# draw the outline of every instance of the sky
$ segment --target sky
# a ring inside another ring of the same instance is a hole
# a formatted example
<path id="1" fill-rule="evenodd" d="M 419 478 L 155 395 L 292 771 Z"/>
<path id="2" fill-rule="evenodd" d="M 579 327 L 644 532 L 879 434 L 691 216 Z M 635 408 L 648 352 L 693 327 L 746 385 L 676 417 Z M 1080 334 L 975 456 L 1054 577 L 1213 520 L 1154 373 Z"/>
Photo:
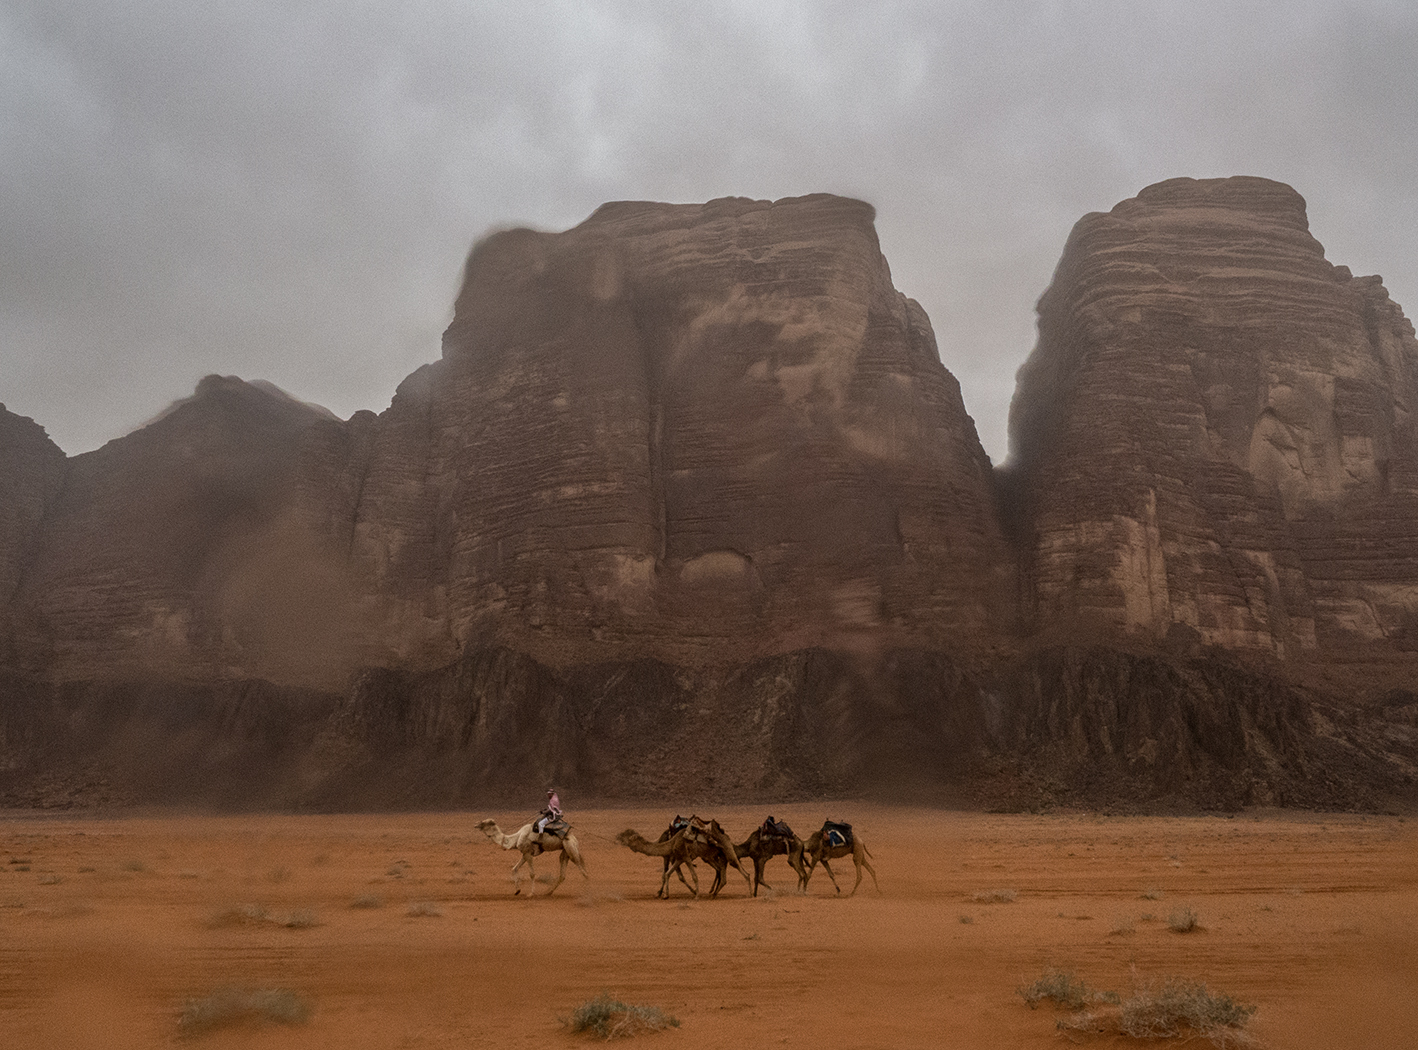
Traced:
<path id="1" fill-rule="evenodd" d="M 924 305 L 988 453 L 1001 463 L 1015 373 L 1035 343 L 1035 311 L 1073 223 L 1167 177 L 1254 174 L 1290 183 L 1307 199 L 1311 228 L 1333 262 L 1383 276 L 1392 297 L 1418 315 L 1418 11 L 1412 0 L 977 2 L 473 2 L 469 0 L 245 0 L 217 5 L 178 0 L 0 0 L 0 403 L 37 421 L 72 456 L 139 427 L 211 372 L 265 380 L 341 415 L 385 408 L 401 378 L 438 355 L 468 248 L 486 232 L 511 225 L 568 229 L 606 200 L 700 201 L 731 195 L 770 199 L 826 190 L 870 200 L 896 286 Z"/>

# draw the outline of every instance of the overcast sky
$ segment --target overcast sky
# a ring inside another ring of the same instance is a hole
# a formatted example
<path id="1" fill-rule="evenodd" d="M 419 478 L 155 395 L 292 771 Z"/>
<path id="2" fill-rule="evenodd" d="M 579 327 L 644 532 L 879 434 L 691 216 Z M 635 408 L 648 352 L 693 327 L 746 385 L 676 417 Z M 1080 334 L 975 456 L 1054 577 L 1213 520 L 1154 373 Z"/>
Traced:
<path id="1" fill-rule="evenodd" d="M 399 380 L 437 355 L 467 248 L 493 226 L 570 227 L 607 199 L 698 201 L 728 195 L 775 198 L 825 190 L 869 199 L 897 287 L 923 303 L 990 455 L 1001 462 L 1014 373 L 1034 344 L 1034 310 L 1073 223 L 1167 177 L 1253 174 L 1289 182 L 1308 199 L 1311 228 L 1333 262 L 1383 276 L 1393 298 L 1418 314 L 1418 6 L 1412 0 L 1165 2 L 701 3 L 490 3 L 473 0 L 232 0 L 0 0 L 0 403 L 41 423 L 70 455 L 94 448 L 148 419 L 210 372 L 267 380 L 343 415 L 386 407 Z"/>

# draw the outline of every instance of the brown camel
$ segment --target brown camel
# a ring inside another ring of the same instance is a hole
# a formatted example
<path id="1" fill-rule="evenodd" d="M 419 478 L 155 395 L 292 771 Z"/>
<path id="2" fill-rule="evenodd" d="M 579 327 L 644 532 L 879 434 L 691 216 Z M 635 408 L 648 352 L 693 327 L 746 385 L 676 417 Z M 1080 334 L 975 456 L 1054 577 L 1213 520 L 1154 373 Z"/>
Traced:
<path id="1" fill-rule="evenodd" d="M 791 868 L 798 874 L 800 888 L 805 887 L 807 876 L 803 858 L 805 843 L 795 835 L 785 838 L 781 836 L 764 834 L 761 827 L 754 830 L 743 844 L 734 847 L 740 857 L 751 857 L 754 863 L 753 896 L 756 896 L 760 885 L 772 890 L 771 886 L 762 878 L 767 860 L 776 855 L 786 855 Z"/>
<path id="2" fill-rule="evenodd" d="M 514 895 L 520 893 L 520 869 L 525 863 L 532 880 L 529 896 L 534 894 L 535 886 L 534 857 L 543 852 L 561 851 L 559 875 L 548 890 L 548 897 L 565 880 L 568 862 L 574 862 L 580 869 L 584 877 L 589 877 L 575 834 L 569 827 L 563 832 L 535 832 L 535 822 L 529 822 L 511 834 L 503 833 L 494 820 L 484 819 L 476 826 L 504 850 L 517 849 L 520 853 L 520 858 L 513 867 Z"/>
<path id="3" fill-rule="evenodd" d="M 856 867 L 856 882 L 849 896 L 854 895 L 862 880 L 863 868 L 871 874 L 875 888 L 880 892 L 875 871 L 867 859 L 870 855 L 860 836 L 853 831 L 850 844 L 840 846 L 824 845 L 824 833 L 820 830 L 812 834 L 803 849 L 807 860 L 806 870 L 800 874 L 800 891 L 806 892 L 809 878 L 819 861 L 829 875 L 838 894 L 842 892 L 828 861 L 851 855 Z"/>
<path id="4" fill-rule="evenodd" d="M 739 861 L 731 840 L 716 820 L 705 821 L 692 816 L 684 825 L 672 824 L 656 843 L 651 843 L 629 828 L 617 837 L 617 841 L 635 851 L 646 855 L 663 857 L 666 863 L 658 896 L 667 898 L 670 874 L 675 873 L 695 896 L 699 895 L 697 874 L 693 861 L 702 859 L 715 869 L 716 875 L 708 895 L 713 900 L 725 884 L 727 868 L 732 864 L 749 883 L 749 877 Z M 682 868 L 687 865 L 694 882 L 693 887 L 685 878 Z"/>
<path id="5" fill-rule="evenodd" d="M 690 840 L 686 837 L 687 827 L 669 838 L 652 843 L 633 829 L 626 829 L 617 836 L 616 841 L 640 854 L 665 858 L 665 865 L 661 887 L 655 896 L 668 898 L 668 887 L 671 871 L 678 875 L 696 898 L 699 893 L 698 879 L 690 854 Z M 690 876 L 695 880 L 692 887 L 685 878 L 681 867 L 687 863 L 689 867 Z"/>

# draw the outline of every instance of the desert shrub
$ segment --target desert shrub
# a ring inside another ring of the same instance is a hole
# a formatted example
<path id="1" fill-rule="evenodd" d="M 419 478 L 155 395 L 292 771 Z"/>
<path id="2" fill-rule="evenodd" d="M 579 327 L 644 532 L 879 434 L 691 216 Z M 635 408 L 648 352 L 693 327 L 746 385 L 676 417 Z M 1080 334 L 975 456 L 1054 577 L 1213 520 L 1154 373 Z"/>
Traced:
<path id="1" fill-rule="evenodd" d="M 374 894 L 363 894 L 353 899 L 350 904 L 350 908 L 363 909 L 373 909 L 382 907 L 384 902 L 381 896 Z"/>
<path id="2" fill-rule="evenodd" d="M 958 918 L 961 924 L 973 924 L 974 920 L 972 916 L 968 914 L 960 914 Z"/>
<path id="3" fill-rule="evenodd" d="M 302 909 L 293 912 L 282 921 L 281 925 L 293 929 L 305 929 L 319 925 L 318 918 L 313 911 Z"/>
<path id="4" fill-rule="evenodd" d="M 243 1024 L 274 1023 L 292 1025 L 304 1023 L 308 1019 L 310 1010 L 308 1002 L 297 993 L 288 989 L 245 989 L 227 987 L 218 989 L 204 998 L 187 1000 L 178 1018 L 179 1031 L 186 1036 L 200 1035 L 221 1028 Z"/>
<path id="5" fill-rule="evenodd" d="M 425 901 L 410 902 L 406 914 L 411 917 L 440 917 L 443 913 L 436 903 Z"/>
<path id="6" fill-rule="evenodd" d="M 1230 996 L 1211 992 L 1204 983 L 1167 978 L 1159 989 L 1146 989 L 1135 994 L 1120 1005 L 1119 1026 L 1123 1033 L 1135 1038 L 1177 1037 L 1190 1032 L 1213 1037 L 1213 1041 L 1228 1028 L 1238 1029 L 1244 1027 L 1256 1010 L 1255 1006 L 1241 1004 Z"/>
<path id="7" fill-rule="evenodd" d="M 656 1007 L 630 1005 L 612 998 L 608 993 L 604 992 L 576 1008 L 571 1017 L 564 1022 L 572 1033 L 588 1031 L 606 1039 L 632 1036 L 645 1031 L 656 1031 L 679 1026 L 680 1022 Z"/>
<path id="8" fill-rule="evenodd" d="M 1163 891 L 1155 886 L 1151 886 L 1143 890 L 1140 895 L 1140 899 L 1151 900 L 1158 900 L 1163 899 L 1164 895 Z"/>
<path id="9" fill-rule="evenodd" d="M 1074 1009 L 1081 1009 L 1085 1004 L 1089 996 L 1089 991 L 1085 983 L 1071 972 L 1055 968 L 1047 970 L 1031 984 L 1018 988 L 1018 993 L 1031 1008 L 1036 1008 L 1039 1002 L 1049 999 L 1061 1005 Z"/>
<path id="10" fill-rule="evenodd" d="M 254 904 L 241 904 L 225 910 L 214 915 L 208 920 L 207 927 L 215 929 L 234 927 L 255 926 L 267 924 L 273 921 L 266 909 Z"/>
<path id="11" fill-rule="evenodd" d="M 1135 931 L 1135 924 L 1131 917 L 1125 916 L 1121 916 L 1115 920 L 1113 927 L 1110 931 L 1110 935 L 1117 936 L 1132 935 Z"/>
<path id="12" fill-rule="evenodd" d="M 1011 903 L 1017 898 L 1017 891 L 1013 889 L 1006 889 L 1002 888 L 975 892 L 970 899 L 977 903 Z"/>
<path id="13" fill-rule="evenodd" d="M 1168 928 L 1172 931 L 1178 933 L 1187 933 L 1192 932 L 1200 928 L 1198 915 L 1189 907 L 1184 907 L 1171 913 L 1168 919 Z"/>

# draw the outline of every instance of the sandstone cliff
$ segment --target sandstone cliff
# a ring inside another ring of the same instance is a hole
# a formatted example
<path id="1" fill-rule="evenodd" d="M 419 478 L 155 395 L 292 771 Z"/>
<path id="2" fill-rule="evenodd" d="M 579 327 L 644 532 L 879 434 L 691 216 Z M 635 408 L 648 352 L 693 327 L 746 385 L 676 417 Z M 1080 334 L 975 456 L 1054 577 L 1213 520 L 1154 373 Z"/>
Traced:
<path id="1" fill-rule="evenodd" d="M 1011 472 L 1025 554 L 1025 608 L 1033 626 L 1042 631 L 1093 634 L 1116 629 L 1159 641 L 1178 632 L 1230 650 L 1258 650 L 1286 660 L 1342 651 L 1418 648 L 1418 358 L 1413 329 L 1376 277 L 1358 278 L 1328 262 L 1308 229 L 1302 197 L 1285 185 L 1254 178 L 1167 181 L 1075 226 L 1050 288 L 1039 302 L 1039 344 L 1021 371 L 1011 415 Z"/>
<path id="2" fill-rule="evenodd" d="M 506 230 L 474 247 L 441 358 L 406 378 L 386 411 L 340 421 L 267 385 L 213 376 L 157 421 L 94 452 L 67 461 L 34 424 L 0 412 L 0 804 L 79 804 L 136 799 L 284 806 L 415 806 L 538 797 L 547 781 L 600 797 L 757 798 L 900 790 L 1005 806 L 1398 805 L 1418 799 L 1418 436 L 1418 356 L 1411 327 L 1377 281 L 1328 264 L 1293 190 L 1262 179 L 1172 180 L 1078 224 L 1040 309 L 1040 343 L 1019 376 L 1008 467 L 992 472 L 920 307 L 893 288 L 867 204 L 824 195 L 773 202 L 726 199 L 702 205 L 609 204 L 566 233 Z"/>
<path id="3" fill-rule="evenodd" d="M 494 640 L 556 663 L 640 655 L 692 663 L 736 662 L 810 645 L 855 646 L 923 638 L 981 645 L 1006 627 L 1009 565 L 993 510 L 989 464 L 919 306 L 893 289 L 867 204 L 823 195 L 771 203 L 728 198 L 704 205 L 612 204 L 566 234 L 505 231 L 476 246 L 439 362 L 408 380 L 378 425 L 358 511 L 352 553 L 382 604 L 390 659 Z"/>

